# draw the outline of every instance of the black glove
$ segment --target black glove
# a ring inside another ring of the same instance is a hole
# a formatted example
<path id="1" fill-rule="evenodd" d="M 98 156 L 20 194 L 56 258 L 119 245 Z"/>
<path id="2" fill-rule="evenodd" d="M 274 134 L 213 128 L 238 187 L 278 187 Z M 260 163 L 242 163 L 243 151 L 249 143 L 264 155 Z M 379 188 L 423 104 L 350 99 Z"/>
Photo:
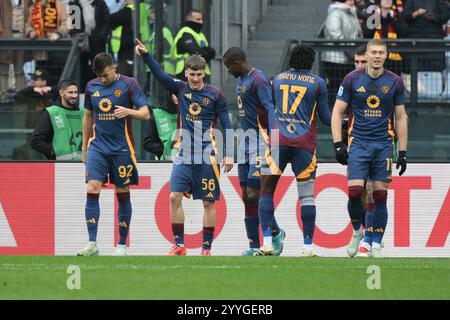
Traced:
<path id="1" fill-rule="evenodd" d="M 348 118 L 344 118 L 344 120 L 343 118 L 341 122 L 342 130 L 348 131 L 346 130 L 348 130 L 348 126 L 349 120 Z"/>
<path id="2" fill-rule="evenodd" d="M 401 169 L 399 173 L 400 177 L 406 170 L 407 166 L 407 162 L 406 151 L 399 151 L 399 153 L 396 165 L 396 169 L 400 169 L 398 168 L 401 167 Z"/>
<path id="3" fill-rule="evenodd" d="M 343 142 L 341 141 L 334 143 L 335 152 L 337 161 L 341 164 L 343 165 L 347 165 L 348 163 L 348 154 L 347 149 Z"/>

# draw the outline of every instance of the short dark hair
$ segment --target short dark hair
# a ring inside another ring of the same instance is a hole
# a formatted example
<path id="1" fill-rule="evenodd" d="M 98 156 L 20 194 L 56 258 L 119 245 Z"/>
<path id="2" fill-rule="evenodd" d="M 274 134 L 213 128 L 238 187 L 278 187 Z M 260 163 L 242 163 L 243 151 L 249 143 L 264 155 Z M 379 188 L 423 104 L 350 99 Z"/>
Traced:
<path id="1" fill-rule="evenodd" d="M 69 87 L 72 86 L 76 86 L 78 89 L 78 85 L 74 80 L 70 79 L 66 79 L 61 81 L 60 82 L 58 86 L 60 91 L 61 90 L 65 90 Z"/>
<path id="2" fill-rule="evenodd" d="M 95 74 L 101 73 L 106 68 L 114 65 L 114 60 L 112 56 L 108 53 L 104 52 L 100 53 L 98 53 L 94 58 L 94 59 L 92 63 L 92 69 Z"/>
<path id="3" fill-rule="evenodd" d="M 191 17 L 192 17 L 193 13 L 199 13 L 203 15 L 203 14 L 200 10 L 196 9 L 192 9 L 186 14 L 185 18 L 186 20 Z"/>
<path id="4" fill-rule="evenodd" d="M 226 61 L 232 62 L 238 60 L 242 61 L 246 61 L 246 57 L 245 53 L 241 48 L 235 47 L 231 47 L 225 52 L 223 56 L 223 60 L 228 60 Z"/>
<path id="5" fill-rule="evenodd" d="M 206 61 L 202 56 L 198 54 L 194 54 L 186 58 L 185 63 L 185 68 L 187 69 L 191 69 L 196 71 L 199 70 L 204 70 L 206 67 Z"/>
<path id="6" fill-rule="evenodd" d="M 299 70 L 311 70 L 315 60 L 316 53 L 312 47 L 308 45 L 303 44 L 299 44 L 294 47 L 291 51 L 290 59 L 289 63 L 290 67 Z"/>
<path id="7" fill-rule="evenodd" d="M 357 47 L 354 54 L 357 55 L 361 56 L 362 55 L 366 54 L 367 49 L 367 45 L 365 44 L 361 46 Z"/>

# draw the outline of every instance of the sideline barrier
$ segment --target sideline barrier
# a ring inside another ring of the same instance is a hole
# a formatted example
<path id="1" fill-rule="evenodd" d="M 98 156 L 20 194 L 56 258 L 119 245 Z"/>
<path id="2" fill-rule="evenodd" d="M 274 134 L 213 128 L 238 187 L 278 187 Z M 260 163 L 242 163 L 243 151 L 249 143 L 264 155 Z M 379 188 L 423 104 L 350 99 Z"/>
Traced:
<path id="1" fill-rule="evenodd" d="M 85 246 L 88 240 L 84 214 L 85 197 L 84 166 L 80 163 L 12 163 L 2 162 L 0 166 L 2 174 L 2 186 L 0 190 L 0 254 L 65 255 L 74 255 L 77 250 Z M 388 203 L 389 217 L 383 253 L 385 257 L 450 257 L 450 164 L 408 164 L 408 169 L 403 177 L 395 176 L 389 190 Z M 171 163 L 140 163 L 138 167 L 140 176 L 140 184 L 131 191 L 133 211 L 129 240 L 129 255 L 166 255 L 170 248 L 172 239 L 169 212 L 169 182 Z M 346 179 L 345 166 L 320 163 L 315 190 L 317 214 L 314 242 L 318 253 L 324 256 L 346 256 L 346 246 L 350 240 L 352 231 L 347 212 Z M 244 221 L 244 207 L 240 197 L 240 189 L 236 165 L 230 173 L 221 175 L 221 187 L 222 199 L 217 204 L 217 221 L 213 251 L 213 255 L 238 255 L 247 248 Z M 275 195 L 276 216 L 279 224 L 287 233 L 283 256 L 299 256 L 303 245 L 300 212 L 295 181 L 289 166 L 281 179 Z M 99 223 L 98 245 L 101 255 L 111 255 L 118 237 L 116 212 L 117 207 L 112 186 L 102 190 L 100 201 L 101 213 Z M 186 243 L 189 255 L 199 255 L 201 239 L 202 202 L 184 199 Z"/>

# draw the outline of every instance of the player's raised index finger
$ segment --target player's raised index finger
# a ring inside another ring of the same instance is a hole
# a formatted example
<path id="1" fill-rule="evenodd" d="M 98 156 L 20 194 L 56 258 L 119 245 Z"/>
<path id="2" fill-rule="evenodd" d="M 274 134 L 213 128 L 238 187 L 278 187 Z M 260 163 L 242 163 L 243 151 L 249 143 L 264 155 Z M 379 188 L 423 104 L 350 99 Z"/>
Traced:
<path id="1" fill-rule="evenodd" d="M 135 40 L 135 44 L 138 45 L 142 45 L 142 44 L 139 39 L 136 38 Z"/>

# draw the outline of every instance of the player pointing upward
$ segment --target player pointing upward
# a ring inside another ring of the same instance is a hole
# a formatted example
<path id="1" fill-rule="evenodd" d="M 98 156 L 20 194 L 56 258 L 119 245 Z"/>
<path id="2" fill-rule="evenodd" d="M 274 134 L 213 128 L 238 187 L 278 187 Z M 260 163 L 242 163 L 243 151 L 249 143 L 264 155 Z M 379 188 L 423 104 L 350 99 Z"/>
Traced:
<path id="1" fill-rule="evenodd" d="M 216 218 L 215 201 L 220 199 L 219 176 L 219 168 L 215 158 L 216 153 L 213 130 L 215 124 L 218 118 L 224 131 L 231 128 L 231 124 L 223 94 L 214 86 L 204 83 L 206 61 L 200 55 L 194 55 L 187 58 L 185 65 L 185 75 L 188 81 L 186 82 L 174 80 L 171 76 L 164 72 L 141 42 L 136 39 L 136 54 L 143 56 L 152 73 L 169 92 L 176 94 L 179 102 L 179 111 L 182 131 L 179 152 L 175 159 L 170 180 L 170 212 L 172 220 L 172 227 L 175 243 L 168 255 L 186 255 L 186 250 L 184 246 L 184 212 L 182 206 L 183 194 L 192 194 L 194 199 L 202 199 L 204 208 L 203 225 L 203 241 L 201 255 L 209 256 L 213 239 Z M 225 172 L 231 171 L 233 164 L 233 151 L 232 140 L 227 143 L 226 134 L 224 134 L 225 156 L 223 162 Z M 208 150 L 212 144 L 212 150 Z"/>

